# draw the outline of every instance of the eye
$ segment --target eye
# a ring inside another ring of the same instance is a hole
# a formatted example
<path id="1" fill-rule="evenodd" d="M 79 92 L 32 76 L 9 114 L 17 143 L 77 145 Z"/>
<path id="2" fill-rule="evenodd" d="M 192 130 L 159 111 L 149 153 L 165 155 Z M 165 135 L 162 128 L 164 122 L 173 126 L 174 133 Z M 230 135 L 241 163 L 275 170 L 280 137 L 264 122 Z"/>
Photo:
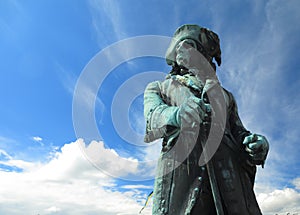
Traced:
<path id="1" fill-rule="evenodd" d="M 187 48 L 194 47 L 192 48 L 197 48 L 196 42 L 194 40 L 190 39 L 186 39 L 182 41 L 183 45 Z"/>

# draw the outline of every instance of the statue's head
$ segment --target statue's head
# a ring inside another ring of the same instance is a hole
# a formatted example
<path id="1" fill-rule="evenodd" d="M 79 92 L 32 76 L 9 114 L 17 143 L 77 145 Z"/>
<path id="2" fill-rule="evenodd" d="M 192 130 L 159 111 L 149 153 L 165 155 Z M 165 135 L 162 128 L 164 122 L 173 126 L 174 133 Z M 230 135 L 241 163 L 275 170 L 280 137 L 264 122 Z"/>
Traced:
<path id="1" fill-rule="evenodd" d="M 177 54 L 176 49 L 178 50 L 178 47 L 184 47 L 183 43 L 191 47 L 195 48 L 209 61 L 211 65 L 215 68 L 215 64 L 212 62 L 214 58 L 217 63 L 219 67 L 221 63 L 221 54 L 219 38 L 217 34 L 210 30 L 206 28 L 201 27 L 197 25 L 185 24 L 178 28 L 175 32 L 169 47 L 166 53 L 166 60 L 168 65 L 174 66 L 178 65 L 178 58 L 176 59 Z"/>

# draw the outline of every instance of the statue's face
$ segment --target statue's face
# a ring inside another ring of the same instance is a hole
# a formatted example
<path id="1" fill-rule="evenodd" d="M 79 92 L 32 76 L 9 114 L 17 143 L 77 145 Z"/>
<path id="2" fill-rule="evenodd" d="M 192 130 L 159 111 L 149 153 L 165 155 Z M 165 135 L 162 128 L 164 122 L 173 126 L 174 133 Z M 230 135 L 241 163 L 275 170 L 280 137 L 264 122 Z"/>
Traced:
<path id="1" fill-rule="evenodd" d="M 197 44 L 194 40 L 190 39 L 187 39 L 180 41 L 177 45 L 175 49 L 176 53 L 176 63 L 181 67 L 187 69 L 192 73 L 199 77 L 201 80 L 205 81 L 208 77 L 212 77 L 215 73 L 213 68 L 212 68 L 210 63 L 207 59 L 201 52 L 197 50 Z"/>
<path id="2" fill-rule="evenodd" d="M 191 39 L 186 39 L 178 43 L 175 50 L 176 50 L 176 63 L 180 66 L 187 68 L 189 68 L 190 63 L 191 59 L 191 49 L 197 49 L 197 46 L 195 41 Z"/>

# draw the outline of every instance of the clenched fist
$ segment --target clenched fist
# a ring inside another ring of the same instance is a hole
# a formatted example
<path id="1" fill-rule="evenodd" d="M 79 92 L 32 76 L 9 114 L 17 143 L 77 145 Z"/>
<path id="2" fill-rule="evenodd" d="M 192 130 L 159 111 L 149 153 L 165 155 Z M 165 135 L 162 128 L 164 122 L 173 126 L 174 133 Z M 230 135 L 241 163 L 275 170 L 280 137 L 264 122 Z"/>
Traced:
<path id="1" fill-rule="evenodd" d="M 264 165 L 264 162 L 267 156 L 269 148 L 269 144 L 267 140 L 264 136 L 256 134 L 252 134 L 250 135 L 245 137 L 243 143 L 245 145 L 245 149 L 248 153 L 250 157 L 250 161 L 252 164 L 259 165 Z"/>
<path id="2" fill-rule="evenodd" d="M 178 121 L 182 129 L 183 128 L 192 128 L 197 126 L 197 127 L 207 119 L 211 111 L 211 107 L 210 105 L 205 103 L 203 100 L 193 96 L 193 97 L 190 98 L 184 103 L 179 107 L 178 116 Z"/>

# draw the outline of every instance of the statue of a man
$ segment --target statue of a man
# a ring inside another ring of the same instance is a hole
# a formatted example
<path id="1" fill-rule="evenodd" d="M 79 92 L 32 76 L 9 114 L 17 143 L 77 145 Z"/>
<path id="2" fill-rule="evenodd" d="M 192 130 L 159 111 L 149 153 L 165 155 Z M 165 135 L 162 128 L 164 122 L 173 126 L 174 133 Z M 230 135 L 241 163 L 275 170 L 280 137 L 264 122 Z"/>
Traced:
<path id="1" fill-rule="evenodd" d="M 263 166 L 268 152 L 269 146 L 268 142 L 264 136 L 252 133 L 245 129 L 238 115 L 237 106 L 233 94 L 221 87 L 216 74 L 216 67 L 214 60 L 220 67 L 221 61 L 221 53 L 218 35 L 210 30 L 196 25 L 183 25 L 177 29 L 166 54 L 166 61 L 172 68 L 171 72 L 167 75 L 166 80 L 153 82 L 148 85 L 144 93 L 144 113 L 146 121 L 146 129 L 145 142 L 150 142 L 162 138 L 162 149 L 158 163 L 153 196 L 153 214 L 157 215 L 164 214 L 174 215 L 193 214 L 208 215 L 212 214 L 247 215 L 256 215 L 261 214 L 253 189 L 257 165 Z"/>

